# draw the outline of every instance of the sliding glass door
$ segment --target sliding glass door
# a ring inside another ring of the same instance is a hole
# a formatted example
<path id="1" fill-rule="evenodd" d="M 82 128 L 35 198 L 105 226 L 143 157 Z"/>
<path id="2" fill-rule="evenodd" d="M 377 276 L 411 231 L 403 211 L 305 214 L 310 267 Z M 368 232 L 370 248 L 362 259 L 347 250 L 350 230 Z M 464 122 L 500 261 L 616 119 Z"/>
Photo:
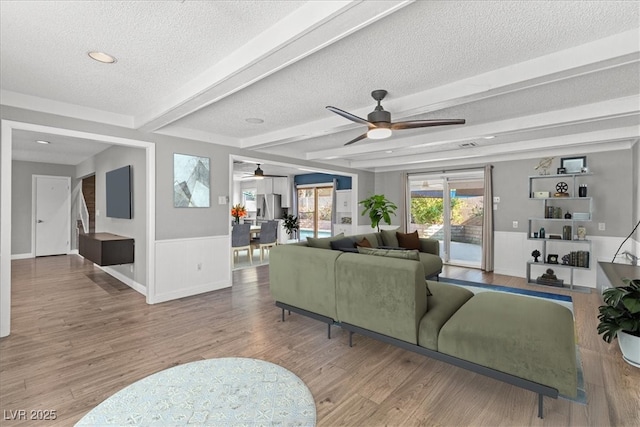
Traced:
<path id="1" fill-rule="evenodd" d="M 297 186 L 297 193 L 298 213 L 300 228 L 299 233 L 301 241 L 309 237 L 330 237 L 332 232 L 331 223 L 333 204 L 333 186 Z"/>
<path id="2" fill-rule="evenodd" d="M 420 237 L 429 237 L 439 240 L 441 257 L 445 263 L 480 268 L 482 256 L 483 198 L 484 177 L 482 171 L 468 171 L 448 174 L 408 175 L 409 205 L 407 211 L 410 215 L 407 220 L 409 231 L 418 230 Z"/>

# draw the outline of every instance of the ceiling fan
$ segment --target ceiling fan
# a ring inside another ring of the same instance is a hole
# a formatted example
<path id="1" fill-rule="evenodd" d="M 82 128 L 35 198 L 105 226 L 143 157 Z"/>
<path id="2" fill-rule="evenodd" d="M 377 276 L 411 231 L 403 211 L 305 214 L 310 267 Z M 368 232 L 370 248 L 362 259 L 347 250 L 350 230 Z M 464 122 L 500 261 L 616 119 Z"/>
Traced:
<path id="1" fill-rule="evenodd" d="M 325 107 L 331 111 L 354 122 L 367 125 L 369 128 L 367 132 L 344 144 L 345 146 L 352 144 L 365 138 L 376 139 L 383 139 L 391 136 L 393 130 L 409 129 L 447 125 L 465 124 L 465 119 L 452 119 L 420 120 L 391 123 L 391 113 L 383 109 L 381 102 L 387 94 L 387 90 L 373 90 L 371 95 L 378 103 L 374 110 L 367 115 L 368 121 L 343 110 L 330 106 Z"/>
<path id="2" fill-rule="evenodd" d="M 260 168 L 260 164 L 257 164 L 257 167 L 252 175 L 250 174 L 246 174 L 245 178 L 260 179 L 267 177 L 286 177 L 286 175 L 275 175 L 265 174 L 263 170 Z"/>

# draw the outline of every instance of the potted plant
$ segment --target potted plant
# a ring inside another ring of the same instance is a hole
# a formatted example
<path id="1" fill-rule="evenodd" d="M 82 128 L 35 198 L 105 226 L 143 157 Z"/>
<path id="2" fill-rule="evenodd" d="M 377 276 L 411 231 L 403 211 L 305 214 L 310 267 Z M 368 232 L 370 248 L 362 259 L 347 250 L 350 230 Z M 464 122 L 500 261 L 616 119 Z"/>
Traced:
<path id="1" fill-rule="evenodd" d="M 391 225 L 391 220 L 390 216 L 391 214 L 395 215 L 395 211 L 397 207 L 395 204 L 386 199 L 384 195 L 373 195 L 359 202 L 364 208 L 361 214 L 363 216 L 368 212 L 371 222 L 371 228 L 377 228 L 378 233 L 380 231 L 379 224 L 382 219 L 389 225 Z"/>
<path id="2" fill-rule="evenodd" d="M 299 231 L 299 226 L 298 217 L 289 214 L 283 215 L 283 225 L 291 239 L 295 239 L 298 229 Z"/>
<path id="3" fill-rule="evenodd" d="M 605 304 L 599 307 L 599 323 L 597 329 L 598 333 L 603 335 L 603 340 L 609 343 L 617 337 L 625 361 L 636 367 L 640 367 L 640 279 L 623 279 L 624 286 L 606 289 L 603 293 L 603 297 Z"/>

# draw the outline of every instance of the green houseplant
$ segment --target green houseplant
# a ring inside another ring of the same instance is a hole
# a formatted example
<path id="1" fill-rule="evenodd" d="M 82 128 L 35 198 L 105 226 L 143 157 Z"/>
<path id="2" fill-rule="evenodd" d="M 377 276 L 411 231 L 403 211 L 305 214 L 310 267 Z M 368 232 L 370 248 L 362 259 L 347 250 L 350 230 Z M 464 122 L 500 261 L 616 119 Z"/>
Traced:
<path id="1" fill-rule="evenodd" d="M 605 304 L 599 307 L 599 323 L 597 329 L 598 333 L 603 335 L 603 340 L 609 343 L 617 337 L 625 361 L 640 368 L 640 279 L 623 279 L 624 286 L 609 288 L 602 293 Z"/>
<path id="2" fill-rule="evenodd" d="M 379 224 L 382 219 L 386 224 L 391 225 L 391 220 L 390 216 L 391 214 L 395 215 L 395 211 L 397 207 L 395 204 L 386 199 L 384 195 L 373 195 L 359 202 L 364 208 L 361 214 L 363 216 L 368 212 L 372 228 L 377 228 L 378 233 L 380 231 Z"/>
<path id="3" fill-rule="evenodd" d="M 283 215 L 283 225 L 286 230 L 288 235 L 289 235 L 290 239 L 295 239 L 296 234 L 299 229 L 299 224 L 298 217 L 289 214 Z"/>

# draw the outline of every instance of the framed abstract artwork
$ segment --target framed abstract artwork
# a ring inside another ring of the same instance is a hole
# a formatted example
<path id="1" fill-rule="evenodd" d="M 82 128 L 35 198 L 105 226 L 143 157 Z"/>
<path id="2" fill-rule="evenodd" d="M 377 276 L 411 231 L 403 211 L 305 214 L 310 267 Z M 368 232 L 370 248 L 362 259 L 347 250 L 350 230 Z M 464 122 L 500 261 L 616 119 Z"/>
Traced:
<path id="1" fill-rule="evenodd" d="M 174 207 L 210 207 L 210 159 L 207 157 L 203 157 L 174 153 Z"/>
<path id="2" fill-rule="evenodd" d="M 571 174 L 574 173 L 579 173 L 583 172 L 583 168 L 586 168 L 586 156 L 579 156 L 581 157 L 561 158 L 561 168 L 565 168 L 565 173 Z"/>

